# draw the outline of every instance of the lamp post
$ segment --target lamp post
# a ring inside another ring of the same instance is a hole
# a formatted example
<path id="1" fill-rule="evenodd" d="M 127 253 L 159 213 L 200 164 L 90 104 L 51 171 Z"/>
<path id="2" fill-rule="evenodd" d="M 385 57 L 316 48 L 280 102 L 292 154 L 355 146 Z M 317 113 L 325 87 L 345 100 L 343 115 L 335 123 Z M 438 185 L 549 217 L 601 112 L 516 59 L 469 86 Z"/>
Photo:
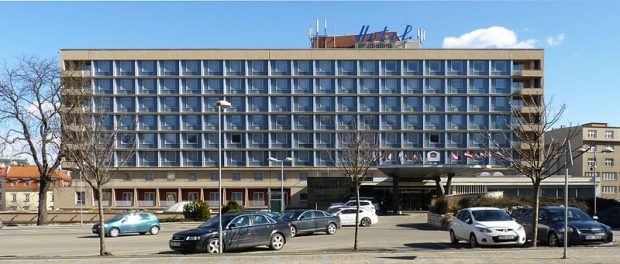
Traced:
<path id="1" fill-rule="evenodd" d="M 222 226 L 222 117 L 221 119 L 222 110 L 230 107 L 232 105 L 228 101 L 220 100 L 215 103 L 215 105 L 218 109 L 218 139 L 219 137 L 218 144 L 218 201 L 218 216 L 219 220 L 218 227 L 218 253 L 223 253 L 223 248 L 222 233 L 223 235 Z"/>
<path id="2" fill-rule="evenodd" d="M 281 166 L 281 193 L 280 191 L 281 201 L 280 212 L 283 212 L 284 210 L 284 201 L 285 203 L 284 194 L 284 180 L 283 167 L 284 161 L 292 161 L 292 159 L 291 157 L 287 157 L 283 160 L 279 160 L 275 158 L 271 157 L 269 159 L 270 161 L 279 162 Z"/>
<path id="3" fill-rule="evenodd" d="M 591 169 L 593 173 L 593 218 L 597 220 L 597 180 L 596 176 L 597 162 L 597 150 L 595 145 L 591 145 L 587 147 L 589 148 L 581 148 L 580 151 L 583 152 L 587 152 L 592 149 L 593 149 L 593 154 L 594 162 L 591 166 Z M 600 152 L 603 153 L 610 153 L 615 151 L 610 147 L 606 147 Z"/>

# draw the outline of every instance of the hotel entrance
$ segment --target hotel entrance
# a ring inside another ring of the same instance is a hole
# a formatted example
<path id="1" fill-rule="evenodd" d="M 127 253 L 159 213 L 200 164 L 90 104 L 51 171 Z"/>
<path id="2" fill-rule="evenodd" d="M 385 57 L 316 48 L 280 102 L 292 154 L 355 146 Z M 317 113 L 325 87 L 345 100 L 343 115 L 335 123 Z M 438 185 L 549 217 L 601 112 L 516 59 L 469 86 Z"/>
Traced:
<path id="1" fill-rule="evenodd" d="M 400 209 L 409 211 L 410 210 L 418 211 L 423 210 L 427 210 L 431 200 L 434 194 L 434 190 L 431 188 L 420 188 L 408 189 L 401 188 L 399 195 L 399 201 Z"/>

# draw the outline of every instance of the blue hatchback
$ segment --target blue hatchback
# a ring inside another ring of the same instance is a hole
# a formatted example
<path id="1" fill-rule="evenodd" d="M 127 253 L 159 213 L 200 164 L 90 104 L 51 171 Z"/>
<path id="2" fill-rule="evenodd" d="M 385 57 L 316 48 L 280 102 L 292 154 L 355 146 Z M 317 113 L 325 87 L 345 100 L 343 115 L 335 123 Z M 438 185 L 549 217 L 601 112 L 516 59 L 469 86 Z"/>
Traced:
<path id="1" fill-rule="evenodd" d="M 127 212 L 116 215 L 105 221 L 104 230 L 104 235 L 112 237 L 116 237 L 121 234 L 134 233 L 138 233 L 142 235 L 148 233 L 155 235 L 159 233 L 160 229 L 160 224 L 158 219 L 154 214 L 145 212 Z M 99 222 L 92 226 L 92 233 L 98 234 L 99 230 Z"/>

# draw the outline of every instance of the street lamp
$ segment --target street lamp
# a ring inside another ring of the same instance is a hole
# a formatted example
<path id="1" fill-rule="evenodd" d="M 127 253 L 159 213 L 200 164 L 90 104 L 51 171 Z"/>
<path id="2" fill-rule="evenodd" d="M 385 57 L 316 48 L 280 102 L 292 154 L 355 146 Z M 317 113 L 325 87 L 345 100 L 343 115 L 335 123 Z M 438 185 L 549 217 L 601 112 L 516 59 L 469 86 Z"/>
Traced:
<path id="1" fill-rule="evenodd" d="M 218 215 L 219 219 L 218 228 L 218 253 L 223 253 L 223 249 L 222 234 L 223 234 L 222 227 L 222 117 L 221 119 L 222 110 L 230 107 L 232 104 L 224 100 L 220 100 L 215 103 L 215 105 L 218 109 L 218 139 L 219 137 L 218 146 L 218 206 L 218 210 L 219 208 Z"/>
<path id="2" fill-rule="evenodd" d="M 285 203 L 284 194 L 284 180 L 283 167 L 284 161 L 292 161 L 292 159 L 291 157 L 287 157 L 283 160 L 279 160 L 275 158 L 271 157 L 269 159 L 270 161 L 279 162 L 281 166 L 281 190 L 280 194 L 281 198 L 281 205 L 280 207 L 281 211 L 279 212 L 283 212 L 284 210 L 284 201 Z"/>
<path id="3" fill-rule="evenodd" d="M 593 154 L 594 162 L 591 166 L 591 169 L 593 173 L 593 195 L 594 193 L 593 202 L 593 218 L 596 219 L 597 217 L 597 180 L 596 176 L 597 160 L 597 151 L 595 147 L 595 145 L 591 145 L 586 148 L 580 148 L 579 151 L 584 152 L 584 153 L 589 151 L 589 150 L 593 149 Z M 614 152 L 613 148 L 607 146 L 600 152 L 603 153 L 610 153 Z"/>

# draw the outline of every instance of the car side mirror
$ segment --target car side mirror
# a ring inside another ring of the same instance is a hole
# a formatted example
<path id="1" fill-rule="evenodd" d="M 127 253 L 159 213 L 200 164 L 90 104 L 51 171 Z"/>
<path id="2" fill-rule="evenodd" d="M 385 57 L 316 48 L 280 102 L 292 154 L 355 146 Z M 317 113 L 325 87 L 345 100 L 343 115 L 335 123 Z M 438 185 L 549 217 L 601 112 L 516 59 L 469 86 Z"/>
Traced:
<path id="1" fill-rule="evenodd" d="M 228 229 L 232 229 L 236 227 L 236 224 L 232 223 L 228 226 Z"/>
<path id="2" fill-rule="evenodd" d="M 473 222 L 471 219 L 468 219 L 466 222 L 466 223 L 471 225 Z"/>
<path id="3" fill-rule="evenodd" d="M 298 219 L 303 220 L 305 219 L 305 216 L 299 216 L 301 217 Z"/>

